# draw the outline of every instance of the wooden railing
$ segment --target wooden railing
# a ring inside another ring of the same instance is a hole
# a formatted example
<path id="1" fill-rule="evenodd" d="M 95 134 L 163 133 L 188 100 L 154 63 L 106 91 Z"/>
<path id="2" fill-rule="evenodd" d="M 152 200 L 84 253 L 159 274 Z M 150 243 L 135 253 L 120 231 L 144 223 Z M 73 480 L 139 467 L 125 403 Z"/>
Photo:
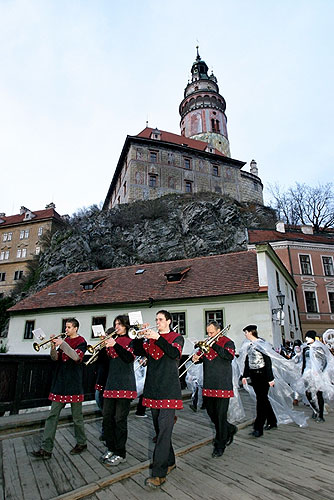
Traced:
<path id="1" fill-rule="evenodd" d="M 10 414 L 17 414 L 20 409 L 34 408 L 38 407 L 47 406 L 51 404 L 48 398 L 55 363 L 51 360 L 49 355 L 20 355 L 0 354 L 0 416 L 6 411 L 10 411 Z M 84 367 L 84 378 L 83 382 L 84 386 L 85 401 L 94 400 L 95 394 L 94 388 L 95 382 L 95 368 L 93 364 Z"/>

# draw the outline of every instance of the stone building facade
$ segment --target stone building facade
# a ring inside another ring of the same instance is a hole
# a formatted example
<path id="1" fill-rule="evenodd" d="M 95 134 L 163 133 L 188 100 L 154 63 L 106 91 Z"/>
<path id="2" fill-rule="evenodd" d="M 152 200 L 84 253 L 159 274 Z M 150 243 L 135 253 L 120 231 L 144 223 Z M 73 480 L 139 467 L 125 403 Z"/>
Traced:
<path id="1" fill-rule="evenodd" d="M 16 285 L 23 277 L 28 267 L 28 265 L 40 252 L 42 248 L 42 237 L 48 231 L 50 231 L 64 223 L 64 219 L 55 211 L 55 205 L 51 202 L 44 210 L 32 211 L 22 205 L 19 214 L 8 216 L 0 212 L 0 298 L 9 295 Z"/>
<path id="2" fill-rule="evenodd" d="M 212 192 L 230 196 L 238 201 L 263 204 L 263 186 L 258 174 L 257 164 L 253 159 L 250 165 L 250 171 L 242 170 L 246 163 L 230 157 L 230 149 L 227 131 L 226 104 L 224 98 L 220 95 L 216 77 L 207 73 L 208 68 L 197 52 L 197 57 L 191 69 L 192 77 L 185 90 L 184 98 L 180 106 L 181 124 L 181 135 L 147 127 L 136 136 L 127 137 L 108 192 L 104 204 L 105 209 L 111 208 L 121 203 L 129 203 L 139 200 L 153 199 L 171 193 L 185 193 Z"/>

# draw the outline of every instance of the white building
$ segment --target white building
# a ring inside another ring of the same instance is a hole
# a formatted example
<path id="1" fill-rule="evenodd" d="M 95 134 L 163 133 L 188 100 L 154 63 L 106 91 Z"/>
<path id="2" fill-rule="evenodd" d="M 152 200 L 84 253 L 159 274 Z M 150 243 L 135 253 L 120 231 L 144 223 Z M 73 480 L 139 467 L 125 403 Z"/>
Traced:
<path id="1" fill-rule="evenodd" d="M 290 331 L 285 332 L 283 316 L 288 307 L 296 310 L 295 338 L 300 338 L 297 305 L 294 299 L 296 284 L 284 265 L 269 245 L 257 245 L 254 250 L 175 261 L 154 263 L 72 274 L 56 282 L 30 297 L 23 300 L 10 309 L 10 320 L 8 338 L 9 354 L 32 354 L 34 341 L 32 330 L 40 328 L 48 335 L 63 332 L 66 318 L 75 317 L 80 323 L 80 332 L 89 343 L 92 343 L 92 324 L 103 324 L 105 328 L 110 327 L 116 315 L 141 310 L 144 321 L 154 325 L 156 312 L 161 309 L 168 309 L 173 314 L 173 324 L 179 324 L 179 330 L 186 338 L 184 354 L 189 354 L 195 341 L 204 338 L 206 323 L 211 320 L 217 320 L 222 326 L 231 325 L 228 335 L 233 339 L 238 350 L 244 338 L 242 329 L 248 324 L 258 324 L 259 334 L 278 347 L 282 342 L 282 338 L 291 339 Z M 281 316 L 277 297 L 277 279 L 285 285 L 286 294 Z"/>

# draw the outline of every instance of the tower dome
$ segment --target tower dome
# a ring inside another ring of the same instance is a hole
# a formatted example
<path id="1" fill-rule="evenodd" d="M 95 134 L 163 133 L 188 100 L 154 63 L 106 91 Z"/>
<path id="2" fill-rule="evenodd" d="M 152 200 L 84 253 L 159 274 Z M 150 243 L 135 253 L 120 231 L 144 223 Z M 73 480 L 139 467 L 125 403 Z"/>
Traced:
<path id="1" fill-rule="evenodd" d="M 215 75 L 212 73 L 208 76 L 208 66 L 201 58 L 197 46 L 197 57 L 191 68 L 191 81 L 188 82 L 184 92 L 184 98 L 180 104 L 179 111 L 181 118 L 180 126 L 181 128 L 181 135 L 194 139 L 204 141 L 220 151 L 225 155 L 231 157 L 227 131 L 227 119 L 225 114 L 226 104 L 225 100 L 219 93 L 219 89 Z"/>

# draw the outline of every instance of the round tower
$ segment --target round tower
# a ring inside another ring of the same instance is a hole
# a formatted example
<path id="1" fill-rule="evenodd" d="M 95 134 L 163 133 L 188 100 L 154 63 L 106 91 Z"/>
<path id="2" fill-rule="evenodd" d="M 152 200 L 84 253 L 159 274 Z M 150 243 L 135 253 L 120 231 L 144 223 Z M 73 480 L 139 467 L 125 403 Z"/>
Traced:
<path id="1" fill-rule="evenodd" d="M 227 131 L 227 119 L 225 114 L 226 104 L 225 100 L 219 93 L 219 89 L 216 78 L 212 72 L 210 76 L 208 74 L 208 67 L 199 54 L 197 46 L 197 57 L 191 68 L 191 80 L 186 87 L 184 93 L 184 98 L 180 104 L 179 111 L 181 118 L 180 126 L 181 128 L 181 135 L 194 139 L 201 140 L 208 143 L 220 151 L 225 155 L 230 157 L 230 150 Z"/>

